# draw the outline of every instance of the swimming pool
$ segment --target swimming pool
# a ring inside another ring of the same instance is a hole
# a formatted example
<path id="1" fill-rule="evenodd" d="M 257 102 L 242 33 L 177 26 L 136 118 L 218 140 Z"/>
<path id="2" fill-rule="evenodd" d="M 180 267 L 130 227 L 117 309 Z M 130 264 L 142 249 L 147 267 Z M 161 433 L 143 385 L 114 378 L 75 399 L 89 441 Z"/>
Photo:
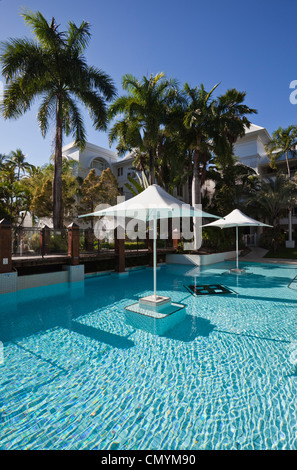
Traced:
<path id="1" fill-rule="evenodd" d="M 227 274 L 232 262 L 200 268 L 167 264 L 158 271 L 158 293 L 186 305 L 187 315 L 183 322 L 162 336 L 134 328 L 125 321 L 125 306 L 152 292 L 152 270 L 132 271 L 122 278 L 115 274 L 102 277 L 94 277 L 73 285 L 63 284 L 27 290 L 1 296 L 0 339 L 3 344 L 3 356 L 0 365 L 0 449 L 128 449 L 162 450 L 227 449 L 297 449 L 297 364 L 296 360 L 297 340 L 297 283 L 290 283 L 297 273 L 295 266 L 246 263 L 246 275 Z M 231 290 L 230 294 L 193 296 L 187 287 L 194 284 L 222 285 Z"/>

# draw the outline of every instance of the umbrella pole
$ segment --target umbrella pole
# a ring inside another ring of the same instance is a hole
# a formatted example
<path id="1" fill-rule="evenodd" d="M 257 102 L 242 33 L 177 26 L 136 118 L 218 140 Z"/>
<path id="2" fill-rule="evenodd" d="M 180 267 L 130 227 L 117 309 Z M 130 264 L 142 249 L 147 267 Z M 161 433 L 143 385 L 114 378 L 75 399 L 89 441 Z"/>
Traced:
<path id="1" fill-rule="evenodd" d="M 153 224 L 153 234 L 154 238 L 153 255 L 153 261 L 154 279 L 154 297 L 156 300 L 156 282 L 157 272 L 156 274 L 157 268 L 157 227 L 156 214 L 154 215 Z"/>
<path id="2" fill-rule="evenodd" d="M 236 265 L 237 271 L 239 267 L 238 256 L 238 226 L 236 226 Z"/>

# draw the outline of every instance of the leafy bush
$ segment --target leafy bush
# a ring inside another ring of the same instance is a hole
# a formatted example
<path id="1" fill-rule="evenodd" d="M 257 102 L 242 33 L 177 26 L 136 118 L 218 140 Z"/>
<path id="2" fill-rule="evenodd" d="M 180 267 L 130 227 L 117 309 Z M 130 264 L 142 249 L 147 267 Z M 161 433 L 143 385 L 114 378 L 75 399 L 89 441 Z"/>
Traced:
<path id="1" fill-rule="evenodd" d="M 275 230 L 270 230 L 272 231 L 263 232 L 260 237 L 259 240 L 259 246 L 261 247 L 269 250 L 273 248 L 275 250 L 279 247 L 283 245 L 284 245 L 285 240 L 285 236 L 282 232 Z"/>
<path id="2" fill-rule="evenodd" d="M 235 247 L 235 236 L 234 229 L 223 229 L 225 230 L 217 229 L 203 229 L 202 236 L 203 241 L 202 244 L 203 247 L 212 249 L 219 252 L 233 250 Z"/>
<path id="3" fill-rule="evenodd" d="M 147 243 L 144 241 L 138 241 L 138 244 L 137 241 L 126 241 L 125 244 L 125 249 L 129 250 L 146 249 L 147 247 Z"/>
<path id="4" fill-rule="evenodd" d="M 29 245 L 30 249 L 34 251 L 35 252 L 39 252 L 40 250 L 40 234 L 38 233 L 34 233 L 31 237 L 29 241 Z"/>
<path id="5" fill-rule="evenodd" d="M 59 234 L 58 232 L 58 234 L 54 233 L 56 234 L 51 234 L 50 239 L 49 245 L 51 254 L 52 253 L 67 253 L 68 251 L 68 242 L 67 238 L 63 233 Z"/>

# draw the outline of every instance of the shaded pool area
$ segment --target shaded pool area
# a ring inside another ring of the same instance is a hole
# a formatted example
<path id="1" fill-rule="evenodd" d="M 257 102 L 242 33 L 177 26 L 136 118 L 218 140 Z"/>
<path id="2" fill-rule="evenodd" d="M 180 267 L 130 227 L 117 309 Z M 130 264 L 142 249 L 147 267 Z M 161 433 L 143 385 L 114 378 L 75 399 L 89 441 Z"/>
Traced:
<path id="1" fill-rule="evenodd" d="M 200 268 L 176 265 L 163 266 L 158 272 L 158 293 L 186 306 L 186 317 L 182 322 L 161 336 L 131 326 L 125 319 L 125 308 L 152 291 L 152 271 L 148 269 L 130 272 L 128 276 L 120 277 L 115 274 L 87 279 L 81 283 L 49 286 L 2 295 L 0 299 L 0 340 L 3 344 L 3 356 L 0 365 L 0 449 L 179 449 L 297 449 L 297 320 L 297 291 L 292 282 L 297 273 L 295 266 L 245 263 L 246 275 L 228 274 L 231 262 Z M 214 295 L 194 295 L 187 287 L 196 285 L 224 286 L 231 292 Z"/>

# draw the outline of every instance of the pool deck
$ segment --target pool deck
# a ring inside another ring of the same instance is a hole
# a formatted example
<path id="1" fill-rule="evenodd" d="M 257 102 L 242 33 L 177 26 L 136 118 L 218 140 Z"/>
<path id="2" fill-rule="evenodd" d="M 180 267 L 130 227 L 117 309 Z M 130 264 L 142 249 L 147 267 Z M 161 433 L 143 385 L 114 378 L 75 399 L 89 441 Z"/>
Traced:
<path id="1" fill-rule="evenodd" d="M 65 254 L 49 254 L 43 256 L 39 255 L 21 256 L 13 256 L 12 259 L 13 266 L 14 268 L 26 266 L 54 265 L 64 265 L 69 263 L 69 257 Z M 88 262 L 93 261 L 107 260 L 111 260 L 115 259 L 116 255 L 115 250 L 108 250 L 97 253 L 80 253 L 80 263 Z M 125 257 L 136 257 L 145 256 L 152 253 L 146 249 L 140 249 L 138 250 L 125 250 Z M 163 249 L 157 249 L 158 255 L 171 253 L 175 251 L 173 248 L 165 248 Z"/>
<path id="2" fill-rule="evenodd" d="M 53 255 L 49 254 L 44 256 L 39 255 L 23 256 L 12 256 L 13 267 L 15 268 L 27 266 L 56 265 L 64 265 L 69 263 L 69 257 L 65 254 L 55 254 Z M 263 258 L 268 251 L 268 250 L 258 247 L 252 247 L 250 252 L 244 256 L 240 256 L 241 261 L 262 263 L 283 264 L 290 264 L 294 265 L 297 264 L 297 260 L 276 258 Z M 106 250 L 99 253 L 80 253 L 80 263 L 104 260 L 112 260 L 116 257 L 114 250 Z M 125 257 L 136 257 L 148 255 L 150 253 L 147 249 L 139 250 L 125 250 Z M 163 249 L 158 249 L 158 254 L 168 254 L 176 252 L 171 248 L 165 248 Z"/>

